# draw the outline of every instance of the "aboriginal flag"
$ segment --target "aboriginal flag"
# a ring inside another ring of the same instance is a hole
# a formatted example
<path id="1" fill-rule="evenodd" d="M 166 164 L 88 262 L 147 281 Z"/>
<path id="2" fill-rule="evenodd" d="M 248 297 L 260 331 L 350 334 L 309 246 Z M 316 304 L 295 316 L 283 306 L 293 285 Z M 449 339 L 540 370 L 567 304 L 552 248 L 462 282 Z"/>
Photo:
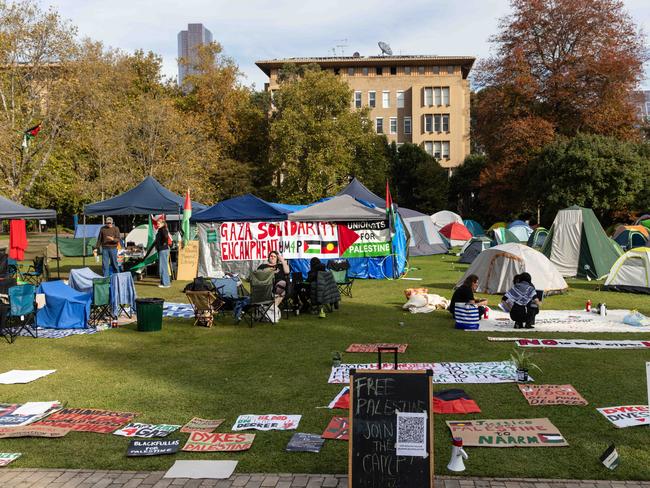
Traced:
<path id="1" fill-rule="evenodd" d="M 321 254 L 334 254 L 338 255 L 338 242 L 336 241 L 322 241 L 321 244 Z"/>

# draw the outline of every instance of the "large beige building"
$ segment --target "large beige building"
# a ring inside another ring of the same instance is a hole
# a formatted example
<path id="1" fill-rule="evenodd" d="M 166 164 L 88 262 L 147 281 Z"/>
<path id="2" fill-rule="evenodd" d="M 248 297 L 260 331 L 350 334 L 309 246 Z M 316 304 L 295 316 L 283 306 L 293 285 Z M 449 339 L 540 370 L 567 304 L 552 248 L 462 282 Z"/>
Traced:
<path id="1" fill-rule="evenodd" d="M 459 166 L 470 151 L 470 93 L 468 75 L 475 60 L 473 57 L 415 56 L 376 56 L 364 57 L 355 55 L 351 57 L 327 57 L 279 59 L 259 61 L 255 63 L 269 78 L 266 88 L 272 92 L 278 88 L 278 71 L 283 65 L 291 63 L 299 65 L 314 63 L 344 78 L 353 90 L 351 109 L 369 107 L 372 120 L 377 132 L 385 134 L 390 142 L 394 141 L 399 145 L 407 142 L 420 145 L 424 150 L 438 158 L 442 166 L 448 168 Z"/>

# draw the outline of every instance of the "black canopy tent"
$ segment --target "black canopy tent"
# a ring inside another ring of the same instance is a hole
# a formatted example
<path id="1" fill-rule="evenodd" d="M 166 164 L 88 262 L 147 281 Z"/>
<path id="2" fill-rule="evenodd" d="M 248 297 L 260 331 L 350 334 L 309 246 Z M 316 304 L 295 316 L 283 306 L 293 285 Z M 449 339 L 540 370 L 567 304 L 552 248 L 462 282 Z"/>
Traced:
<path id="1" fill-rule="evenodd" d="M 57 275 L 60 279 L 60 258 L 58 244 L 58 225 L 57 214 L 55 210 L 45 209 L 34 209 L 14 202 L 4 197 L 0 196 L 0 219 L 55 219 L 55 233 L 56 245 Z"/>

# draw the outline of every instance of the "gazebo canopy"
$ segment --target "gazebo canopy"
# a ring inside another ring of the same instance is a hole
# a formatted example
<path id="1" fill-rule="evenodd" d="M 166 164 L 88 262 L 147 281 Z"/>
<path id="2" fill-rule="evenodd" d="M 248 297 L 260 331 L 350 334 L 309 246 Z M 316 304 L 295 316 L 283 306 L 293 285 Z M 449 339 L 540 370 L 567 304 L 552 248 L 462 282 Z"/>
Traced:
<path id="1" fill-rule="evenodd" d="M 354 177 L 346 187 L 339 192 L 336 196 L 348 195 L 358 200 L 361 200 L 372 204 L 381 209 L 385 208 L 385 199 L 372 192 L 355 177 Z M 424 216 L 426 214 L 407 208 L 398 206 L 398 211 L 403 218 L 408 218 Z"/>
<path id="2" fill-rule="evenodd" d="M 272 204 L 261 199 L 251 194 L 247 194 L 219 202 L 201 212 L 193 214 L 191 220 L 193 222 L 219 222 L 232 221 L 236 222 L 271 221 L 282 221 L 287 220 L 287 216 L 290 211 L 282 208 L 277 204 Z"/>
<path id="3" fill-rule="evenodd" d="M 373 221 L 386 220 L 386 211 L 375 207 L 370 207 L 358 200 L 348 195 L 336 196 L 289 215 L 288 219 L 292 221 L 328 221 L 326 222 L 365 220 Z"/>
<path id="4" fill-rule="evenodd" d="M 84 215 L 132 215 L 155 214 L 178 214 L 183 212 L 184 197 L 176 194 L 164 187 L 154 177 L 148 176 L 135 187 L 121 194 L 103 201 L 84 205 Z M 205 206 L 199 203 L 192 202 L 193 211 L 205 210 Z"/>
<path id="5" fill-rule="evenodd" d="M 55 210 L 43 209 L 44 210 L 35 209 L 21 205 L 1 196 L 0 197 L 0 219 L 55 219 L 57 214 Z"/>

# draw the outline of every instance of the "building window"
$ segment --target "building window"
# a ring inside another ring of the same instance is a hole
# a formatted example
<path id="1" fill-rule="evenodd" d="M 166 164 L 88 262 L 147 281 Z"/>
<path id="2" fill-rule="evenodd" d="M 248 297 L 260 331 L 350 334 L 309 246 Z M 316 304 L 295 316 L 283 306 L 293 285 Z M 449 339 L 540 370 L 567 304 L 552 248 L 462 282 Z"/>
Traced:
<path id="1" fill-rule="evenodd" d="M 427 115 L 424 115 L 424 128 L 425 132 L 433 132 L 433 115 L 429 114 L 425 114 Z"/>
<path id="2" fill-rule="evenodd" d="M 374 91 L 369 91 L 368 94 L 368 103 L 369 107 L 374 108 L 376 107 L 376 92 Z"/>
<path id="3" fill-rule="evenodd" d="M 438 66 L 433 66 L 433 74 L 439 74 L 440 72 L 440 67 Z"/>
<path id="4" fill-rule="evenodd" d="M 442 95 L 441 88 L 437 87 L 434 89 L 435 97 L 435 104 L 436 106 L 440 106 L 442 103 Z"/>
<path id="5" fill-rule="evenodd" d="M 383 68 L 381 67 L 376 67 L 376 74 L 377 76 L 381 76 L 383 73 Z"/>
<path id="6" fill-rule="evenodd" d="M 349 68 L 348 69 L 348 76 L 354 76 L 355 74 L 355 68 L 351 67 Z"/>
<path id="7" fill-rule="evenodd" d="M 397 108 L 404 108 L 404 92 L 403 90 L 399 90 L 396 94 L 396 102 Z"/>
<path id="8" fill-rule="evenodd" d="M 645 115 L 650 115 L 650 102 L 645 102 Z"/>
<path id="9" fill-rule="evenodd" d="M 389 121 L 390 125 L 390 133 L 393 134 L 397 134 L 398 125 L 397 122 L 397 118 L 395 117 L 390 117 Z"/>
<path id="10" fill-rule="evenodd" d="M 383 91 L 382 94 L 382 104 L 383 108 L 390 108 L 390 91 Z"/>
<path id="11" fill-rule="evenodd" d="M 361 91 L 355 91 L 354 94 L 354 100 L 355 108 L 361 108 L 362 106 L 362 95 Z"/>
<path id="12" fill-rule="evenodd" d="M 412 124 L 411 117 L 405 117 L 404 120 L 404 133 L 407 134 L 411 134 L 412 132 Z"/>
<path id="13" fill-rule="evenodd" d="M 410 75 L 411 73 L 411 67 L 409 66 L 405 67 L 404 68 L 404 74 L 406 75 Z"/>
<path id="14" fill-rule="evenodd" d="M 369 72 L 369 68 L 367 67 L 363 67 L 362 69 L 362 73 L 364 76 L 368 76 Z"/>
<path id="15" fill-rule="evenodd" d="M 449 87 L 437 87 L 433 89 L 434 93 L 435 101 L 435 105 L 438 106 L 444 105 L 447 106 L 449 105 Z"/>
<path id="16" fill-rule="evenodd" d="M 429 87 L 425 87 L 424 90 L 424 101 L 423 105 L 426 106 L 432 106 L 433 104 L 433 88 Z"/>
<path id="17" fill-rule="evenodd" d="M 442 132 L 449 132 L 449 114 L 442 114 L 441 119 L 442 117 Z"/>
<path id="18" fill-rule="evenodd" d="M 379 134 L 383 134 L 383 118 L 379 117 L 377 118 L 376 119 L 376 132 Z"/>
<path id="19" fill-rule="evenodd" d="M 450 103 L 450 96 L 449 87 L 443 87 L 442 90 L 442 105 L 444 105 L 448 106 Z"/>
<path id="20" fill-rule="evenodd" d="M 449 114 L 434 114 L 434 132 L 449 132 Z"/>
<path id="21" fill-rule="evenodd" d="M 439 141 L 435 141 L 433 144 L 433 155 L 437 160 L 441 159 L 441 142 Z"/>
<path id="22" fill-rule="evenodd" d="M 447 74 L 454 74 L 454 66 L 447 66 Z"/>
<path id="23" fill-rule="evenodd" d="M 397 67 L 393 66 L 391 66 L 390 69 L 390 74 L 392 75 L 396 75 L 397 73 Z"/>
<path id="24" fill-rule="evenodd" d="M 419 66 L 418 69 L 418 74 L 423 75 L 425 74 L 425 67 L 423 66 Z"/>
<path id="25" fill-rule="evenodd" d="M 450 142 L 448 141 L 442 141 L 441 144 L 441 149 L 442 149 L 441 153 L 442 159 L 444 159 L 448 160 L 450 157 Z"/>
<path id="26" fill-rule="evenodd" d="M 431 141 L 425 141 L 424 144 L 424 149 L 427 154 L 433 155 L 433 142 Z"/>

